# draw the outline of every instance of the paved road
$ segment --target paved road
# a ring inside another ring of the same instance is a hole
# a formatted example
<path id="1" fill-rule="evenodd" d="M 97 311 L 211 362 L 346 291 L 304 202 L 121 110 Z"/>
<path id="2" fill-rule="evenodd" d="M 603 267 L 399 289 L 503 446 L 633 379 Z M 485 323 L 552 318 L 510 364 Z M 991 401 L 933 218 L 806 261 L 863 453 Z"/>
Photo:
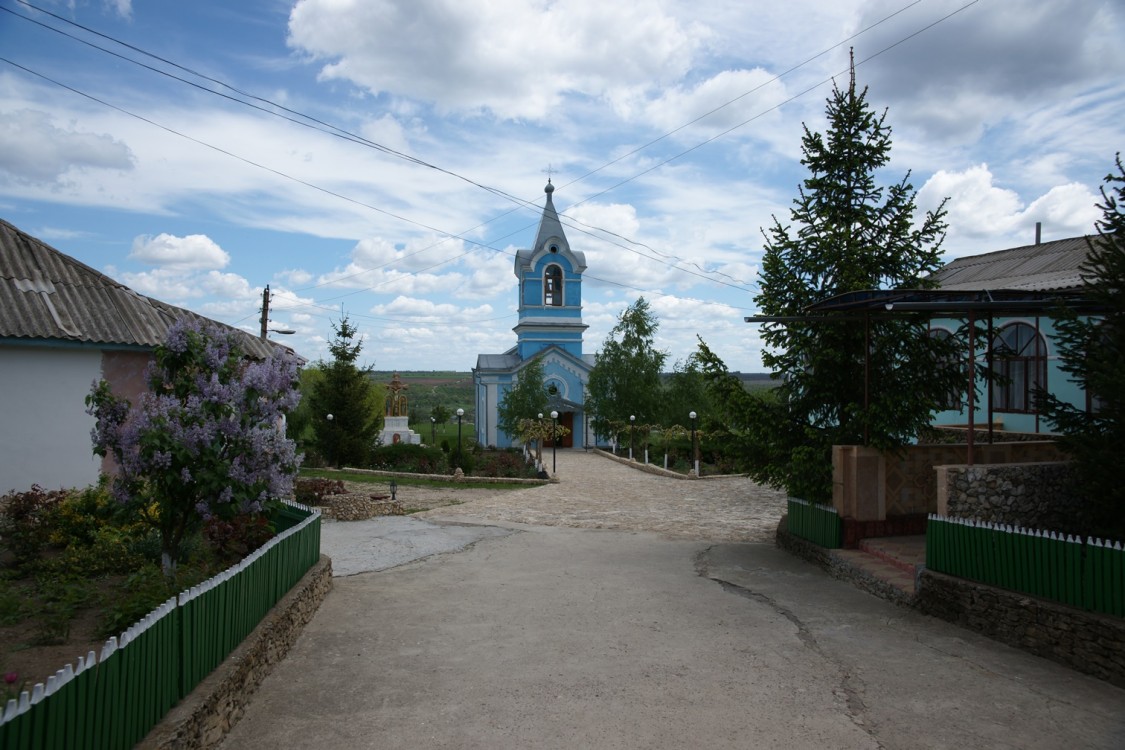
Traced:
<path id="1" fill-rule="evenodd" d="M 697 748 L 913 748 L 992 747 L 1029 748 L 1125 747 L 1125 691 L 865 594 L 766 543 L 720 543 L 635 531 L 570 528 L 561 516 L 554 525 L 531 526 L 501 521 L 474 545 L 379 572 L 336 578 L 335 587 L 288 657 L 267 680 L 222 748 Z M 472 517 L 472 503 L 455 508 L 462 523 Z M 605 470 L 584 461 L 586 475 Z"/>

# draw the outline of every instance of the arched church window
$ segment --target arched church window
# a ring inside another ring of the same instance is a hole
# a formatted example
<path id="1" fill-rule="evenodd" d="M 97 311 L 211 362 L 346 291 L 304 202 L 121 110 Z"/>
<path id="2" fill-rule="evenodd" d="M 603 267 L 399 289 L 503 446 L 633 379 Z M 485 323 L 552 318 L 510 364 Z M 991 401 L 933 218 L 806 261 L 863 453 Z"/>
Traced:
<path id="1" fill-rule="evenodd" d="M 544 305 L 549 306 L 563 306 L 563 279 L 561 266 L 556 265 L 548 265 L 544 272 Z"/>
<path id="2" fill-rule="evenodd" d="M 1002 412 L 1035 413 L 1034 394 L 1037 389 L 1045 389 L 1047 385 L 1047 347 L 1044 339 L 1035 328 L 1025 323 L 1014 323 L 1003 327 L 993 340 L 992 345 L 996 375 L 992 387 L 994 411 Z"/>

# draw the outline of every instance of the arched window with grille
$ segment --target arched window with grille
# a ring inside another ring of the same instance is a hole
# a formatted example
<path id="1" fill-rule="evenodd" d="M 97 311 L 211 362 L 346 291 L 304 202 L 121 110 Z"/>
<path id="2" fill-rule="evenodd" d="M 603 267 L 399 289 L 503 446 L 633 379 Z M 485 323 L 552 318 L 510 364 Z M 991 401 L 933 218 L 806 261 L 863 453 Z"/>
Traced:
<path id="1" fill-rule="evenodd" d="M 1047 349 L 1045 340 L 1035 328 L 1025 323 L 1012 323 L 1001 329 L 992 341 L 992 351 L 996 376 L 992 385 L 993 409 L 998 412 L 1035 413 L 1034 393 L 1036 389 L 1045 389 L 1047 385 Z"/>
<path id="2" fill-rule="evenodd" d="M 549 306 L 563 306 L 563 276 L 561 267 L 553 264 L 546 267 L 544 271 L 544 305 Z"/>

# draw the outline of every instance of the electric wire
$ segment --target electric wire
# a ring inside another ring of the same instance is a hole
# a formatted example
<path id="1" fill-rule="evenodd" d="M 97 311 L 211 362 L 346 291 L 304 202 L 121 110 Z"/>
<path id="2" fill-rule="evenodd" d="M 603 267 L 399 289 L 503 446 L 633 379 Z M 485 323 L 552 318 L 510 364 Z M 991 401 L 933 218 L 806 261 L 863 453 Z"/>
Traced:
<path id="1" fill-rule="evenodd" d="M 507 215 L 522 207 L 539 208 L 536 204 L 515 197 L 505 192 L 487 186 L 449 170 L 437 166 L 374 142 L 312 117 L 236 88 L 217 79 L 206 76 L 176 63 L 76 23 L 38 7 L 24 0 L 15 0 L 17 2 L 118 44 L 231 90 L 241 95 L 264 103 L 328 128 L 328 131 L 292 117 L 281 115 L 268 109 L 222 93 L 116 53 L 25 16 L 13 13 L 10 9 L 0 7 L 0 9 L 85 44 L 101 51 L 204 91 L 281 118 L 295 124 L 317 130 L 382 152 L 424 167 L 430 168 L 464 181 L 499 197 L 516 202 L 518 207 L 501 215 Z M 198 139 L 115 105 L 56 80 L 1 56 L 0 60 L 62 88 L 85 98 L 205 147 L 224 155 L 325 194 L 383 214 L 394 219 L 418 226 L 444 236 L 440 242 L 410 254 L 422 252 L 450 239 L 459 239 L 471 245 L 497 252 L 513 253 L 471 239 L 463 235 L 495 220 L 490 220 L 460 234 L 451 233 L 408 218 L 306 181 L 241 156 L 217 146 Z M 566 214 L 559 214 L 561 221 L 565 218 L 571 228 L 636 253 L 640 257 L 662 262 L 671 269 L 690 274 L 715 283 L 746 291 L 751 291 L 704 274 L 722 275 L 734 281 L 741 281 L 719 271 L 707 271 L 696 263 L 668 254 L 609 230 L 586 224 Z M 687 123 L 565 184 L 571 185 L 597 173 L 612 165 L 693 125 L 803 66 L 917 4 L 920 0 L 915 1 L 879 21 L 857 32 L 843 41 L 819 53 L 792 67 L 768 81 L 715 108 Z M 671 162 L 675 161 L 789 103 L 834 80 L 833 76 L 811 86 L 789 98 L 693 146 L 678 153 L 627 179 L 618 182 L 606 189 L 587 197 L 576 204 L 572 204 L 571 208 L 606 194 L 619 187 L 635 180 Z M 862 65 L 926 31 L 980 1 L 971 1 L 935 21 L 856 63 Z M 345 279 L 375 271 L 409 257 L 405 255 L 376 268 L 366 269 L 345 277 L 337 277 L 311 288 L 332 284 L 336 284 Z M 600 232 L 617 238 L 631 245 L 643 247 L 661 257 L 657 258 L 642 253 L 631 247 L 600 237 L 592 232 Z M 453 261 L 465 256 L 472 251 L 466 251 L 422 269 L 402 272 L 406 274 L 416 274 Z M 645 290 L 587 274 L 588 278 L 645 293 Z M 389 279 L 377 285 L 345 294 L 340 296 L 348 296 L 392 282 L 397 279 Z M 697 273 L 679 266 L 678 263 L 687 263 L 700 269 L 704 273 Z M 669 264 L 661 259 L 674 259 L 677 263 Z M 672 296 L 649 290 L 648 293 L 664 296 Z M 501 239 L 524 230 L 517 230 Z M 318 307 L 303 302 L 303 306 Z M 728 307 L 732 307 L 721 303 L 713 303 Z M 493 320 L 511 317 L 507 315 Z"/>
<path id="2" fill-rule="evenodd" d="M 301 112 L 235 87 L 219 79 L 207 75 L 49 11 L 25 0 L 15 0 L 20 4 L 87 32 L 254 100 L 309 121 L 314 125 L 222 93 L 99 46 L 59 29 L 1 7 L 6 12 L 118 58 L 203 91 L 278 117 L 300 126 L 309 128 L 362 145 L 457 178 L 499 197 L 515 202 L 518 206 L 536 209 L 534 204 L 451 171 L 388 147 Z M 566 184 L 571 185 L 690 126 L 695 124 L 820 57 L 921 2 L 916 0 L 859 31 L 842 41 L 797 64 L 766 82 L 703 114 L 689 122 Z M 584 224 L 570 216 L 566 216 L 567 220 L 616 237 L 632 245 L 645 248 L 659 257 L 647 256 L 631 247 L 626 248 L 642 257 L 668 264 L 666 259 L 676 261 L 668 267 L 685 272 L 678 264 L 683 263 L 693 266 L 701 272 L 690 274 L 721 283 L 707 274 L 722 276 L 743 287 L 750 284 L 721 271 L 705 269 L 697 263 L 658 250 L 650 246 L 605 229 Z M 511 213 L 514 209 L 464 232 L 469 232 Z M 588 197 L 575 206 L 592 199 Z M 369 271 L 365 270 L 354 275 L 361 275 Z M 422 252 L 430 248 L 423 248 L 415 252 Z"/>

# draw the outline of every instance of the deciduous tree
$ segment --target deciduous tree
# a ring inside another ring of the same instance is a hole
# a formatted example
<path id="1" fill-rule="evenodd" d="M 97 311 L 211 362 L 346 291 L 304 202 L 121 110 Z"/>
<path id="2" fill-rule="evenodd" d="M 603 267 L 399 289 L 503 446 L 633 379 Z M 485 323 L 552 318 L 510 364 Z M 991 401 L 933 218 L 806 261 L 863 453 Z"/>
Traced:
<path id="1" fill-rule="evenodd" d="M 498 427 L 509 436 L 515 437 L 519 435 L 521 421 L 535 416 L 545 411 L 548 401 L 548 396 L 544 387 L 544 373 L 542 360 L 536 357 L 527 361 L 519 371 L 514 384 L 503 396 L 498 405 Z"/>
<path id="2" fill-rule="evenodd" d="M 659 325 L 646 300 L 641 297 L 624 310 L 598 353 L 588 381 L 586 407 L 594 417 L 594 429 L 599 434 L 603 434 L 610 423 L 628 424 L 631 414 L 639 420 L 652 421 L 661 411 L 663 385 L 660 377 L 668 353 L 655 349 L 654 338 Z"/>
<path id="3" fill-rule="evenodd" d="M 231 520 L 236 517 L 260 515 L 289 493 L 300 462 L 293 443 L 280 430 L 281 418 L 298 404 L 297 363 L 292 356 L 280 353 L 262 362 L 247 362 L 233 332 L 198 323 L 178 322 L 170 328 L 164 343 L 157 347 L 146 377 L 149 389 L 136 405 L 114 395 L 105 381 L 96 384 L 86 400 L 89 413 L 95 416 L 94 453 L 113 456 L 117 465 L 112 481 L 112 494 L 160 532 L 163 568 L 170 576 L 180 555 L 181 543 L 207 519 Z"/>

